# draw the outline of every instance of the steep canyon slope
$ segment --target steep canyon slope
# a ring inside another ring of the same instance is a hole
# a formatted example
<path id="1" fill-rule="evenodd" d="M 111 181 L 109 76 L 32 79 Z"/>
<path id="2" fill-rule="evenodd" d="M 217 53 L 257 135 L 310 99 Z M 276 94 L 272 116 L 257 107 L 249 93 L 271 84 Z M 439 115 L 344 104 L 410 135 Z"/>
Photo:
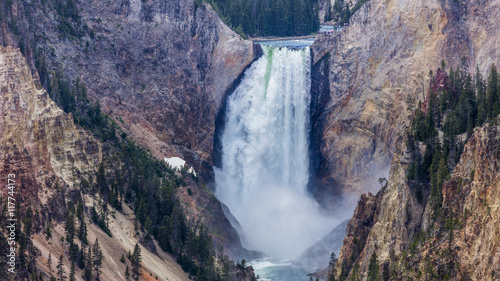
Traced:
<path id="1" fill-rule="evenodd" d="M 168 1 L 56 1 L 19 1 L 0 2 L 0 43 L 5 46 L 17 46 L 28 60 L 31 71 L 45 88 L 51 88 L 57 73 L 62 73 L 61 78 L 70 82 L 78 79 L 86 85 L 87 93 L 92 103 L 99 101 L 104 112 L 108 114 L 125 133 L 147 149 L 157 158 L 176 156 L 186 159 L 189 165 L 194 167 L 203 180 L 210 181 L 212 168 L 212 150 L 215 131 L 215 120 L 227 91 L 232 87 L 233 82 L 260 53 L 259 47 L 243 39 L 222 23 L 216 13 L 206 3 L 196 4 L 191 0 Z M 217 245 L 223 245 L 234 258 L 247 253 L 242 248 L 236 233 L 224 216 L 219 202 L 207 191 L 201 191 L 202 196 L 196 198 L 210 205 L 210 209 L 193 203 L 189 197 L 179 196 L 187 213 L 204 213 L 199 219 L 208 224 Z M 37 164 L 24 168 L 45 172 L 45 166 Z M 77 150 L 88 158 L 94 151 Z M 62 131 L 58 134 L 67 134 L 59 122 L 54 127 Z M 27 142 L 28 136 L 20 135 L 15 137 Z M 72 170 L 68 168 L 63 174 L 70 178 Z M 96 168 L 102 159 L 94 160 L 92 167 Z M 75 136 L 76 143 L 82 142 L 79 137 Z M 36 198 L 36 194 L 31 194 L 30 199 Z M 58 154 L 63 153 L 56 148 Z"/>
<path id="2" fill-rule="evenodd" d="M 429 71 L 438 67 L 443 59 L 448 67 L 456 67 L 462 64 L 461 58 L 465 56 L 465 63 L 473 70 L 476 66 L 485 74 L 492 63 L 500 63 L 500 54 L 496 49 L 499 43 L 500 22 L 496 20 L 500 14 L 499 1 L 448 1 L 444 0 L 422 1 L 389 1 L 373 0 L 365 4 L 350 20 L 350 26 L 335 34 L 319 34 L 312 47 L 314 56 L 311 116 L 312 127 L 311 140 L 312 165 L 316 174 L 312 175 L 315 196 L 326 205 L 333 205 L 338 202 L 339 195 L 353 192 L 357 194 L 378 189 L 377 179 L 388 175 L 390 161 L 395 150 L 395 142 L 403 128 L 408 125 L 409 109 L 414 109 L 418 102 L 423 100 L 429 84 Z"/>
<path id="3" fill-rule="evenodd" d="M 46 91 L 37 87 L 25 59 L 19 51 L 10 47 L 0 47 L 0 107 L 2 114 L 0 122 L 0 177 L 5 187 L 8 174 L 14 174 L 16 181 L 14 197 L 20 211 L 16 213 L 21 230 L 21 220 L 26 235 L 27 229 L 27 208 L 33 212 L 31 230 L 32 236 L 27 245 L 29 260 L 33 259 L 33 263 L 21 262 L 23 269 L 17 268 L 18 275 L 8 275 L 5 266 L 0 275 L 3 280 L 27 280 L 26 271 L 35 269 L 42 276 L 49 277 L 52 269 L 48 267 L 47 262 L 50 254 L 54 260 L 65 252 L 65 244 L 59 241 L 65 237 L 63 220 L 69 215 L 65 206 L 80 199 L 80 181 L 85 175 L 95 173 L 105 154 L 109 153 L 102 143 L 80 127 L 74 124 L 72 116 L 63 112 L 49 97 Z M 127 251 L 133 251 L 134 244 L 138 242 L 138 237 L 134 235 L 133 227 L 134 213 L 126 207 L 125 215 L 120 213 L 109 223 L 112 233 L 121 239 L 109 237 L 95 225 L 90 225 L 88 229 L 88 240 L 93 242 L 97 236 L 106 255 L 101 277 L 112 280 L 124 279 L 125 264 L 115 262 Z M 155 254 L 143 248 L 143 271 L 157 276 L 162 279 L 189 280 L 187 275 L 171 256 L 160 250 Z M 86 210 L 90 209 L 94 203 L 90 196 L 85 195 Z M 42 232 L 47 226 L 52 228 L 52 238 L 47 238 Z M 2 188 L 2 205 L 6 203 L 7 189 Z M 70 264 L 64 264 L 64 271 L 69 272 Z"/>
<path id="4" fill-rule="evenodd" d="M 344 241 L 338 261 L 335 267 L 337 280 L 349 277 L 365 281 L 373 255 L 377 261 L 376 266 L 380 275 L 393 279 L 408 278 L 426 278 L 432 280 L 498 280 L 500 271 L 500 250 L 499 199 L 500 183 L 499 174 L 500 148 L 499 127 L 486 125 L 476 129 L 464 148 L 463 153 L 449 180 L 442 186 L 443 200 L 443 216 L 437 215 L 432 211 L 431 203 L 419 199 L 414 185 L 409 184 L 406 174 L 411 161 L 411 154 L 407 147 L 408 139 L 400 138 L 396 143 L 396 152 L 392 161 L 389 182 L 376 196 L 370 194 L 362 198 L 347 228 L 347 236 Z"/>
<path id="5" fill-rule="evenodd" d="M 260 52 L 251 42 L 244 40 L 223 24 L 215 12 L 206 4 L 197 5 L 191 0 L 167 1 L 127 1 L 97 1 L 10 1 L 5 4 L 0 42 L 4 45 L 17 46 L 30 58 L 30 62 L 35 61 L 34 57 L 46 61 L 49 71 L 58 70 L 64 73 L 64 77 L 73 82 L 78 76 L 88 87 L 90 98 L 100 101 L 104 111 L 120 122 L 125 131 L 130 134 L 159 158 L 177 156 L 185 159 L 208 179 L 211 163 L 215 117 L 228 89 L 243 70 Z"/>

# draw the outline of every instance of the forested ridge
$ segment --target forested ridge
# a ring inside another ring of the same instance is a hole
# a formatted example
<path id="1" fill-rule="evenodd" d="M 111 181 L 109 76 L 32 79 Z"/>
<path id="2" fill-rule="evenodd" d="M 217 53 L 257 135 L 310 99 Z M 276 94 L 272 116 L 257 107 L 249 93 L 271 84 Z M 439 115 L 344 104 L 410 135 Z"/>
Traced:
<path id="1" fill-rule="evenodd" d="M 310 34 L 319 30 L 319 5 L 318 0 L 217 0 L 206 0 L 225 22 L 237 32 L 244 36 L 248 35 L 253 37 L 260 36 L 293 36 Z M 199 8 L 202 0 L 196 0 L 195 3 Z"/>
<path id="2" fill-rule="evenodd" d="M 472 134 L 474 128 L 481 126 L 488 122 L 492 124 L 497 122 L 497 117 L 500 112 L 500 99 L 498 73 L 494 64 L 490 67 L 488 77 L 485 80 L 477 67 L 474 74 L 470 74 L 464 57 L 462 67 L 455 69 L 450 69 L 448 73 L 443 72 L 446 63 L 442 62 L 442 69 L 438 69 L 435 77 L 431 71 L 430 74 L 432 79 L 430 93 L 425 103 L 419 105 L 414 113 L 409 134 L 410 138 L 410 148 L 418 151 L 416 142 L 422 142 L 426 148 L 423 157 L 414 152 L 415 158 L 407 173 L 408 180 L 431 184 L 430 196 L 433 209 L 439 216 L 442 199 L 441 185 L 449 178 L 450 172 L 458 162 L 465 144 Z M 422 198 L 421 191 L 417 191 L 417 198 Z"/>
<path id="3" fill-rule="evenodd" d="M 350 18 L 356 11 L 360 9 L 362 5 L 370 0 L 358 0 L 354 6 L 350 6 L 353 3 L 342 0 L 335 0 L 333 6 L 332 5 L 330 0 L 326 0 L 325 9 L 324 21 L 327 22 L 334 20 L 337 23 L 342 25 L 345 23 L 349 23 Z"/>

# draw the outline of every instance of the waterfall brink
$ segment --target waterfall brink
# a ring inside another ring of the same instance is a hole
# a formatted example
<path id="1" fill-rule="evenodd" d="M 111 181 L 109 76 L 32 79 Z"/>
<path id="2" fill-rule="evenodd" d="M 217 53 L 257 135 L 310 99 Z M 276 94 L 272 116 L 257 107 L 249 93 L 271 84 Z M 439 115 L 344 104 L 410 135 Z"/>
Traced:
<path id="1" fill-rule="evenodd" d="M 228 99 L 224 132 L 222 136 L 222 167 L 215 169 L 216 195 L 230 210 L 241 225 L 248 247 L 252 249 L 262 251 L 274 257 L 285 258 L 294 258 L 329 231 L 334 224 L 334 220 L 325 216 L 316 202 L 308 195 L 307 188 L 309 174 L 308 141 L 310 90 L 310 73 L 311 61 L 309 47 L 298 50 L 262 46 L 265 54 L 247 70 L 240 84 Z"/>

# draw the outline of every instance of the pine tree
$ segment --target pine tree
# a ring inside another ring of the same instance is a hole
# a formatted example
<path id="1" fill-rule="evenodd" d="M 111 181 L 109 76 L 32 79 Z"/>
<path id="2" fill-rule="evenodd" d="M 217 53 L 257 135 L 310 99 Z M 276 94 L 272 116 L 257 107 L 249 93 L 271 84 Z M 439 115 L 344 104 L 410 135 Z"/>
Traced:
<path id="1" fill-rule="evenodd" d="M 106 182 L 106 179 L 104 162 L 101 162 L 98 169 L 96 177 L 97 183 L 97 185 L 101 194 L 107 194 L 108 190 L 108 186 Z"/>
<path id="2" fill-rule="evenodd" d="M 494 64 L 490 67 L 490 73 L 488 77 L 487 90 L 486 89 L 487 101 L 486 101 L 488 108 L 488 119 L 492 120 L 497 117 L 498 114 L 500 114 L 500 110 L 499 91 L 498 73 Z"/>
<path id="3" fill-rule="evenodd" d="M 51 274 L 52 266 L 52 257 L 50 251 L 49 254 L 47 262 L 49 269 L 50 274 Z"/>
<path id="4" fill-rule="evenodd" d="M 94 244 L 92 252 L 93 252 L 92 261 L 93 266 L 96 273 L 96 277 L 98 281 L 99 280 L 100 270 L 101 267 L 103 262 L 103 254 L 100 248 L 99 242 L 97 237 L 96 240 Z"/>
<path id="5" fill-rule="evenodd" d="M 84 269 L 83 277 L 85 281 L 91 281 L 92 277 L 92 251 L 91 247 L 89 247 Z"/>
<path id="6" fill-rule="evenodd" d="M 432 163 L 429 169 L 431 178 L 431 199 L 432 207 L 435 213 L 438 214 L 440 208 L 442 203 L 442 185 L 443 181 L 439 176 L 439 171 L 441 167 L 441 163 L 445 164 L 445 160 L 442 156 L 441 149 L 437 148 L 433 158 Z"/>
<path id="7" fill-rule="evenodd" d="M 62 281 L 66 279 L 66 278 L 63 266 L 63 257 L 64 256 L 60 255 L 59 261 L 57 265 L 57 271 L 58 281 Z"/>
<path id="8" fill-rule="evenodd" d="M 86 223 L 84 218 L 82 218 L 81 221 L 79 230 L 78 234 L 78 238 L 81 240 L 82 244 L 88 245 L 87 236 L 87 228 Z"/>
<path id="9" fill-rule="evenodd" d="M 31 236 L 32 222 L 32 212 L 31 207 L 28 207 L 27 211 L 26 212 L 25 218 L 23 219 L 24 231 L 26 236 L 29 237 Z"/>
<path id="10" fill-rule="evenodd" d="M 140 268 L 141 256 L 141 250 L 139 245 L 137 243 L 134 248 L 134 249 L 131 260 L 132 266 L 132 271 L 134 275 L 139 276 L 140 272 L 139 273 Z"/>
<path id="11" fill-rule="evenodd" d="M 476 67 L 475 80 L 475 87 L 477 103 L 477 113 L 476 126 L 482 126 L 484 123 L 487 117 L 488 112 L 486 102 L 486 90 L 485 83 L 481 74 L 478 67 Z"/>
<path id="12" fill-rule="evenodd" d="M 46 238 L 47 240 L 51 238 L 52 236 L 51 230 L 49 225 L 47 225 L 47 226 L 44 233 L 45 233 Z"/>
<path id="13" fill-rule="evenodd" d="M 129 268 L 127 264 L 125 271 L 125 277 L 128 279 L 130 276 Z"/>
<path id="14" fill-rule="evenodd" d="M 337 261 L 336 255 L 333 251 L 330 257 L 329 265 L 329 269 L 327 281 L 335 281 L 335 265 Z"/>
<path id="15" fill-rule="evenodd" d="M 325 12 L 324 21 L 327 22 L 331 20 L 332 20 L 333 16 L 332 18 L 332 13 L 331 0 L 327 0 L 326 3 Z"/>
<path id="16" fill-rule="evenodd" d="M 73 244 L 74 237 L 75 233 L 75 228 L 74 215 L 71 213 L 69 213 L 67 217 L 66 223 L 65 225 L 66 237 L 66 241 L 71 244 Z"/>
<path id="17" fill-rule="evenodd" d="M 350 281 L 360 281 L 360 267 L 359 262 L 356 262 L 354 265 L 354 267 L 352 269 Z"/>
<path id="18" fill-rule="evenodd" d="M 84 207 L 83 200 L 80 198 L 77 205 L 76 212 L 76 217 L 81 220 L 85 219 L 84 218 Z"/>
<path id="19" fill-rule="evenodd" d="M 85 250 L 82 244 L 82 247 L 78 256 L 78 264 L 77 264 L 79 268 L 83 270 L 85 267 L 86 259 L 86 255 Z"/>
<path id="20" fill-rule="evenodd" d="M 378 259 L 375 251 L 374 250 L 369 261 L 367 281 L 378 281 L 379 279 L 379 268 Z"/>
<path id="21" fill-rule="evenodd" d="M 75 265 L 74 260 L 71 264 L 70 274 L 69 277 L 69 281 L 75 281 Z"/>
<path id="22" fill-rule="evenodd" d="M 440 202 L 442 202 L 443 198 L 442 193 L 442 187 L 445 181 L 449 179 L 449 172 L 447 167 L 446 162 L 444 157 L 442 157 L 439 162 L 437 174 L 438 174 L 438 186 L 441 187 L 437 195 Z"/>

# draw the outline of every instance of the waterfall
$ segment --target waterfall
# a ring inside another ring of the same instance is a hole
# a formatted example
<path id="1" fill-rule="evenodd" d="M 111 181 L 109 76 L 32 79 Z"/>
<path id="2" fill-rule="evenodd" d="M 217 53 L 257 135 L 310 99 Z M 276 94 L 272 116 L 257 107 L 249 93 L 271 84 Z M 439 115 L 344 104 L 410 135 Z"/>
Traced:
<path id="1" fill-rule="evenodd" d="M 264 252 L 274 257 L 285 258 L 295 258 L 306 248 L 321 238 L 332 228 L 333 220 L 324 214 L 314 199 L 307 192 L 309 173 L 308 142 L 310 91 L 310 75 L 311 61 L 309 47 L 298 50 L 294 49 L 263 46 L 264 55 L 255 62 L 247 69 L 241 82 L 227 101 L 225 128 L 221 138 L 222 146 L 222 167 L 215 168 L 216 196 L 224 203 L 239 222 L 244 233 L 247 247 Z"/>

